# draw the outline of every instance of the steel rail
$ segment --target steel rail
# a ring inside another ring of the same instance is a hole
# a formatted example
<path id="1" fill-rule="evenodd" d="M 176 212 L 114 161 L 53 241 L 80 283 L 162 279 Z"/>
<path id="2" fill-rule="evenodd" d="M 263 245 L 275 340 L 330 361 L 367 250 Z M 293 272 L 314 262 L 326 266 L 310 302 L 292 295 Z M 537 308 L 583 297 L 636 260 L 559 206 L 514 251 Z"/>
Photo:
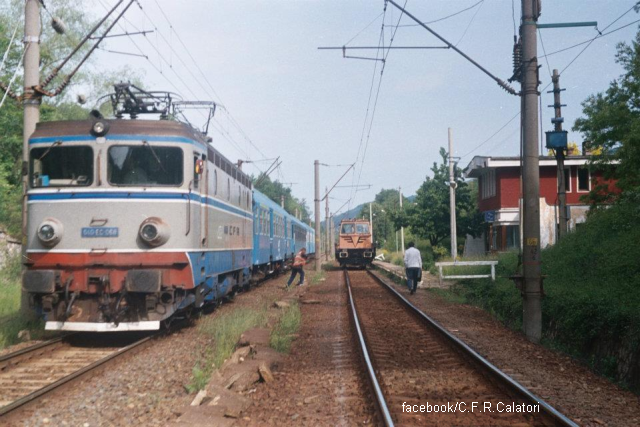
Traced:
<path id="1" fill-rule="evenodd" d="M 1 417 L 26 404 L 33 401 L 63 385 L 79 377 L 120 356 L 147 342 L 157 335 L 151 335 L 135 342 L 125 347 L 116 350 L 107 356 L 92 363 L 54 382 L 7 405 L 0 408 L 0 417 Z M 19 353 L 19 351 L 11 354 Z"/>
<path id="2" fill-rule="evenodd" d="M 352 293 L 350 280 L 346 268 L 344 271 L 344 276 L 348 292 L 352 318 L 355 326 L 362 355 L 365 362 L 368 377 L 372 385 L 377 405 L 382 415 L 384 424 L 388 427 L 393 427 L 394 425 L 385 399 L 375 373 L 360 324 Z"/>
<path id="3" fill-rule="evenodd" d="M 14 352 L 8 353 L 4 355 L 0 356 L 0 363 L 10 361 L 10 360 L 38 350 L 52 345 L 57 343 L 61 341 L 64 337 L 58 337 L 27 347 L 23 348 Z"/>
<path id="4" fill-rule="evenodd" d="M 502 383 L 529 401 L 533 404 L 539 404 L 542 411 L 548 416 L 563 426 L 578 427 L 578 425 L 542 399 L 531 392 L 525 387 L 502 371 L 483 357 L 461 340 L 451 333 L 437 322 L 414 305 L 409 301 L 400 293 L 388 284 L 382 278 L 367 269 L 368 274 L 403 303 L 428 326 L 432 327 L 437 331 L 458 349 L 478 363 L 485 369 Z"/>

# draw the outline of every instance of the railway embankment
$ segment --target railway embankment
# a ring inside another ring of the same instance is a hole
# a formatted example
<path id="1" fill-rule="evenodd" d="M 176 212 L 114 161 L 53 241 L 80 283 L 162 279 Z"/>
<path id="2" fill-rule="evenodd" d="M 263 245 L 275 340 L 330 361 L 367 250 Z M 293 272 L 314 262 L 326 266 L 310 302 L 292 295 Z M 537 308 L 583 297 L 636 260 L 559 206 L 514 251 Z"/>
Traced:
<path id="1" fill-rule="evenodd" d="M 497 312 L 471 304 L 464 288 L 475 286 L 475 292 L 480 292 L 478 280 L 462 284 L 458 283 L 450 290 L 433 289 L 420 290 L 410 297 L 405 286 L 399 284 L 395 287 L 415 305 L 501 370 L 581 425 L 592 426 L 606 425 L 633 426 L 640 424 L 640 402 L 635 394 L 593 371 L 589 366 L 580 360 L 547 345 L 532 344 L 517 328 L 505 326 L 505 318 L 499 321 Z M 486 286 L 493 285 L 492 292 L 511 295 L 506 286 L 514 287 L 513 283 L 499 280 L 494 283 L 487 281 Z M 517 294 L 511 298 L 502 297 L 504 310 L 521 297 Z"/>

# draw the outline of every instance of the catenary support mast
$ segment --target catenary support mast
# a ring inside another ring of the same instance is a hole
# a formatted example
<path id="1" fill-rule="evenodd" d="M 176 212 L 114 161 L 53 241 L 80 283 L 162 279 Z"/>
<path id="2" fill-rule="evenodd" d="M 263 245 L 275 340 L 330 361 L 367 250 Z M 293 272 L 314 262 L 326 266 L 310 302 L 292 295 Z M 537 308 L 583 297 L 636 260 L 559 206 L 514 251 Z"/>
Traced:
<path id="1" fill-rule="evenodd" d="M 536 31 L 537 20 L 540 14 L 540 0 L 522 0 L 522 18 L 520 30 L 523 49 L 523 78 L 521 86 L 523 127 L 522 132 L 523 137 L 522 148 L 523 157 L 522 161 L 523 165 L 522 177 L 523 183 L 523 254 L 523 319 L 525 333 L 528 339 L 533 342 L 539 342 L 541 335 L 541 301 L 542 295 L 541 264 L 539 179 L 538 124 L 538 103 L 539 99 L 538 84 L 537 38 Z"/>

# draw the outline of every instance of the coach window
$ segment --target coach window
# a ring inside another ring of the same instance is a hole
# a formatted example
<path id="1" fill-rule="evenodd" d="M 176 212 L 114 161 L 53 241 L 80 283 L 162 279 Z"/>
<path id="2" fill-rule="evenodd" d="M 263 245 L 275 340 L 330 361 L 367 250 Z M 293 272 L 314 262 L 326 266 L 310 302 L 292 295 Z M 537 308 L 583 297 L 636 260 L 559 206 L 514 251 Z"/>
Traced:
<path id="1" fill-rule="evenodd" d="M 214 195 L 217 195 L 218 191 L 218 187 L 217 170 L 214 170 L 213 179 L 213 183 Z"/>
<path id="2" fill-rule="evenodd" d="M 241 206 L 241 203 L 242 191 L 240 186 L 238 186 L 238 206 Z"/>
<path id="3" fill-rule="evenodd" d="M 141 146 L 113 146 L 108 149 L 107 177 L 110 184 L 125 186 L 180 186 L 183 181 L 183 154 L 182 149 L 175 147 L 153 147 L 147 143 Z"/>
<path id="4" fill-rule="evenodd" d="M 228 179 L 227 184 L 227 200 L 230 201 L 231 196 L 230 179 L 229 177 Z"/>
<path id="5" fill-rule="evenodd" d="M 30 153 L 30 183 L 32 188 L 45 187 L 88 186 L 92 184 L 93 180 L 93 151 L 91 147 L 85 146 L 57 146 L 57 142 L 52 145 L 32 149 Z"/>

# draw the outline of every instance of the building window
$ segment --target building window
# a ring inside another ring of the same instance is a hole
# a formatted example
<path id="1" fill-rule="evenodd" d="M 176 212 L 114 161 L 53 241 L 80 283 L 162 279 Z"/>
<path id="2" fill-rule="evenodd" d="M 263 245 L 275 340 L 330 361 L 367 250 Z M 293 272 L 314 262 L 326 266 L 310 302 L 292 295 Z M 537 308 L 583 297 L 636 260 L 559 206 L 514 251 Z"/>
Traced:
<path id="1" fill-rule="evenodd" d="M 590 191 L 591 187 L 590 178 L 590 171 L 586 168 L 578 168 L 577 170 L 578 192 L 586 192 Z"/>
<path id="2" fill-rule="evenodd" d="M 520 247 L 520 236 L 519 225 L 509 225 L 505 227 L 506 237 L 506 249 L 516 249 Z"/>
<path id="3" fill-rule="evenodd" d="M 495 169 L 489 169 L 481 176 L 482 198 L 485 199 L 493 197 L 496 195 L 496 188 Z"/>

